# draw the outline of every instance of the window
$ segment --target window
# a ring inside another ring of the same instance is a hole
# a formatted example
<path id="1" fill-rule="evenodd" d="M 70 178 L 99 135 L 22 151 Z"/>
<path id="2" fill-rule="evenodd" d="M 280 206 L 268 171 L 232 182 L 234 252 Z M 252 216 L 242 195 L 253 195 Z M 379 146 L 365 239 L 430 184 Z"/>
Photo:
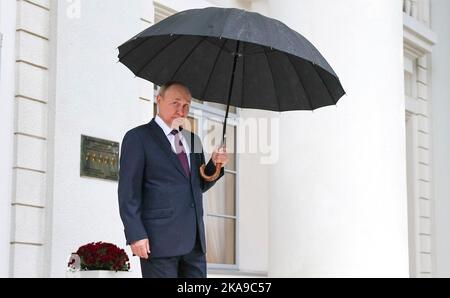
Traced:
<path id="1" fill-rule="evenodd" d="M 225 176 L 220 179 L 204 196 L 204 215 L 207 243 L 207 262 L 214 267 L 227 268 L 235 268 L 237 264 L 237 256 L 236 249 L 237 243 L 238 217 L 237 200 L 236 196 L 237 192 L 237 173 L 236 138 L 237 112 L 236 108 L 231 107 L 227 127 L 227 150 L 230 160 L 225 169 Z M 193 99 L 190 113 L 188 118 L 191 124 L 192 131 L 197 134 L 201 138 L 204 148 L 206 163 L 210 159 L 212 151 L 220 145 L 222 140 L 223 122 L 226 109 L 226 106 L 220 104 L 204 102 L 198 99 Z M 154 2 L 155 14 L 155 24 L 169 16 L 177 12 L 156 2 Z M 156 98 L 158 88 L 155 84 L 154 109 L 154 115 L 157 115 Z"/>
<path id="2" fill-rule="evenodd" d="M 225 168 L 225 175 L 204 195 L 205 223 L 207 246 L 207 260 L 208 264 L 215 264 L 219 267 L 235 267 L 237 263 L 236 250 L 236 234 L 238 221 L 237 202 L 236 204 L 237 174 L 236 167 L 237 163 L 236 152 L 236 114 L 232 113 L 229 117 L 227 127 L 227 151 L 229 155 L 229 162 Z M 217 109 L 205 104 L 193 104 L 189 118 L 194 132 L 200 136 L 204 148 L 206 163 L 210 160 L 213 150 L 220 146 L 222 139 L 224 112 L 225 108 Z"/>

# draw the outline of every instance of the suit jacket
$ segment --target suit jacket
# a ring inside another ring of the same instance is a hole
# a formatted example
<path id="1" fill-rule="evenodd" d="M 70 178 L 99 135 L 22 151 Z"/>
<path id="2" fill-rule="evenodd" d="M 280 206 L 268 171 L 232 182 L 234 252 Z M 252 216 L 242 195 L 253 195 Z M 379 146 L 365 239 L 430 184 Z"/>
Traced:
<path id="1" fill-rule="evenodd" d="M 148 238 L 152 257 L 167 257 L 185 255 L 194 248 L 197 231 L 203 253 L 206 253 L 205 233 L 204 228 L 202 194 L 213 186 L 216 182 L 204 182 L 199 173 L 199 168 L 205 161 L 204 155 L 200 139 L 197 135 L 185 130 L 181 131 L 190 147 L 190 160 L 191 176 L 187 177 L 179 160 L 164 132 L 153 119 L 150 123 L 135 128 L 127 132 L 122 143 L 120 163 L 118 194 L 120 215 L 124 226 L 125 235 L 128 245 L 137 240 Z M 210 175 L 215 172 L 215 167 L 211 159 L 206 167 L 206 173 Z M 220 177 L 224 176 L 224 169 L 222 168 Z"/>

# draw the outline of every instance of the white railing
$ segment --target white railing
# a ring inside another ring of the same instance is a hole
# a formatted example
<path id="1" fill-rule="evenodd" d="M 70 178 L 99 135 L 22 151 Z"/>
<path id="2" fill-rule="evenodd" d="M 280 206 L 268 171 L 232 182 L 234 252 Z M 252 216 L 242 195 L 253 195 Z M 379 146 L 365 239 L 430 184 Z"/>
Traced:
<path id="1" fill-rule="evenodd" d="M 409 16 L 410 16 L 425 24 L 429 27 L 430 25 L 430 0 L 403 0 L 403 12 Z"/>

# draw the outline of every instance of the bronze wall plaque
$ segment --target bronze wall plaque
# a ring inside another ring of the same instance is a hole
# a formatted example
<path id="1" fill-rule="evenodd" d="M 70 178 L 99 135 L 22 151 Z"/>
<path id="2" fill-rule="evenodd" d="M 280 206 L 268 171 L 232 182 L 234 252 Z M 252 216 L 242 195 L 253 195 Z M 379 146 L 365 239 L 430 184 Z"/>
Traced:
<path id="1" fill-rule="evenodd" d="M 81 138 L 81 149 L 80 172 L 81 176 L 93 177 L 103 179 L 118 181 L 118 173 L 119 143 L 115 142 L 91 137 L 82 135 Z"/>

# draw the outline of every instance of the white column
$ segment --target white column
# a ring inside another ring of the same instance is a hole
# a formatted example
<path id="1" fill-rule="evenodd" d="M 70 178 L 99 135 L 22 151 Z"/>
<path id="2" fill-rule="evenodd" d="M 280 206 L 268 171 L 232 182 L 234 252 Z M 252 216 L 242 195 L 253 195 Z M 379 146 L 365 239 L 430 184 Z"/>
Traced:
<path id="1" fill-rule="evenodd" d="M 149 117 L 143 123 L 143 101 L 140 97 L 139 82 L 125 66 L 115 63 L 118 54 L 117 47 L 142 29 L 140 18 L 144 15 L 148 17 L 153 14 L 151 6 L 146 8 L 142 6 L 140 1 L 128 1 L 125 8 L 123 0 L 108 0 L 98 1 L 84 0 L 80 2 L 79 14 L 67 15 L 71 2 L 55 0 L 59 2 L 57 8 L 53 6 L 57 15 L 57 55 L 52 63 L 54 67 L 51 71 L 57 74 L 51 96 L 49 109 L 55 109 L 51 121 L 51 151 L 49 155 L 52 165 L 49 173 L 51 181 L 49 188 L 52 201 L 49 207 L 52 219 L 51 233 L 45 240 L 51 239 L 51 261 L 49 273 L 50 277 L 63 277 L 68 256 L 80 246 L 89 242 L 100 241 L 110 242 L 126 249 L 127 253 L 131 257 L 129 246 L 126 247 L 122 224 L 120 220 L 117 202 L 117 182 L 80 177 L 79 163 L 80 135 L 86 135 L 121 142 L 126 131 L 133 127 L 149 122 Z M 131 258 L 131 267 L 135 278 L 140 276 L 139 259 Z M 96 65 L 89 69 L 89 75 L 83 75 L 89 65 Z M 88 44 L 90 51 L 85 51 Z M 151 109 L 146 113 L 151 116 Z M 107 216 L 97 216 L 101 213 Z M 99 229 L 91 227 L 103 227 Z"/>
<path id="2" fill-rule="evenodd" d="M 432 182 L 434 186 L 433 192 L 435 205 L 434 207 L 435 225 L 435 247 L 436 255 L 435 259 L 436 271 L 436 277 L 450 277 L 450 221 L 449 217 L 450 209 L 450 186 L 449 182 L 450 172 L 450 138 L 448 132 L 450 125 L 450 87 L 448 83 L 448 78 L 450 75 L 450 41 L 448 37 L 450 34 L 450 1 L 446 0 L 431 0 L 431 24 L 432 30 L 438 35 L 438 43 L 433 47 L 432 64 L 431 68 L 432 70 L 432 111 L 433 119 L 432 123 L 433 153 L 433 167 Z"/>
<path id="3" fill-rule="evenodd" d="M 0 51 L 0 145 L 0 243 L 0 277 L 8 277 L 9 273 L 10 224 L 12 177 L 13 151 L 13 134 L 14 112 L 15 61 L 15 44 L 16 4 L 16 0 L 4 0 L 0 2 L 0 32 L 2 36 Z"/>
<path id="4" fill-rule="evenodd" d="M 268 0 L 271 16 L 280 19 L 309 39 L 321 52 L 338 74 L 347 93 L 337 105 L 309 112 L 282 113 L 280 135 L 280 159 L 271 172 L 269 248 L 269 275 L 275 277 L 408 277 L 408 246 L 405 139 L 405 111 L 403 89 L 403 67 L 402 2 L 387 0 L 318 0 L 280 1 Z"/>

